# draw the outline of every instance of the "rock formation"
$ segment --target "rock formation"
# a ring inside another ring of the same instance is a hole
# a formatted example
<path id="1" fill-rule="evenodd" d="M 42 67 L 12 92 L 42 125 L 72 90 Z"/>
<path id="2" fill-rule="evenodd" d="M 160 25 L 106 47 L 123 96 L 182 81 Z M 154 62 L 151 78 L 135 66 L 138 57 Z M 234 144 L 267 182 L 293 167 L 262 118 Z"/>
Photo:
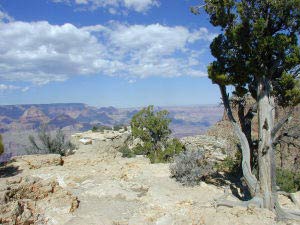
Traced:
<path id="1" fill-rule="evenodd" d="M 192 187 L 183 186 L 170 177 L 169 164 L 150 164 L 147 158 L 140 156 L 133 158 L 122 158 L 117 149 L 125 143 L 130 135 L 128 131 L 117 132 L 107 131 L 103 133 L 86 132 L 77 134 L 72 137 L 78 148 L 74 155 L 63 157 L 55 155 L 24 156 L 15 158 L 4 167 L 0 168 L 0 194 L 1 198 L 0 215 L 0 223 L 7 225 L 14 224 L 43 224 L 78 225 L 103 224 L 107 225 L 124 224 L 141 225 L 146 224 L 171 225 L 202 224 L 213 225 L 252 224 L 261 225 L 286 223 L 275 221 L 275 215 L 270 211 L 251 207 L 245 208 L 233 207 L 235 208 L 214 207 L 214 200 L 223 195 L 225 188 L 202 183 L 198 186 Z M 204 149 L 220 148 L 220 153 L 224 143 L 218 139 L 207 137 L 198 137 L 185 140 L 187 145 L 192 148 L 201 145 Z M 79 142 L 79 138 L 92 138 L 92 145 L 84 145 Z M 288 198 L 282 197 L 281 201 L 285 203 L 287 207 L 295 207 Z M 12 174 L 9 169 L 16 168 L 18 169 Z M 300 192 L 296 196 L 300 201 Z M 205 146 L 206 141 L 211 146 Z"/>

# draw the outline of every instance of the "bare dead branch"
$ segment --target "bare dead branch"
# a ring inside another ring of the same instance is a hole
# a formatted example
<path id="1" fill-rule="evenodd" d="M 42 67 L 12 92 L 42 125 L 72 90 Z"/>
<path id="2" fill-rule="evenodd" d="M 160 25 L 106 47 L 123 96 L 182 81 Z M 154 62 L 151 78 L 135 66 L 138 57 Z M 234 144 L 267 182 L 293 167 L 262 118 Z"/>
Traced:
<path id="1" fill-rule="evenodd" d="M 234 131 L 240 142 L 242 150 L 242 168 L 244 177 L 250 192 L 252 196 L 255 196 L 258 191 L 258 182 L 256 177 L 252 174 L 251 167 L 251 163 L 250 152 L 251 152 L 249 143 L 245 134 L 237 123 L 233 116 L 232 110 L 230 104 L 228 95 L 226 90 L 226 86 L 222 85 L 219 85 L 226 113 L 234 129 Z"/>
<path id="2" fill-rule="evenodd" d="M 277 133 L 283 126 L 292 116 L 293 111 L 292 109 L 279 121 L 278 122 L 274 127 L 272 130 L 271 134 L 273 139 L 275 139 L 275 137 Z"/>

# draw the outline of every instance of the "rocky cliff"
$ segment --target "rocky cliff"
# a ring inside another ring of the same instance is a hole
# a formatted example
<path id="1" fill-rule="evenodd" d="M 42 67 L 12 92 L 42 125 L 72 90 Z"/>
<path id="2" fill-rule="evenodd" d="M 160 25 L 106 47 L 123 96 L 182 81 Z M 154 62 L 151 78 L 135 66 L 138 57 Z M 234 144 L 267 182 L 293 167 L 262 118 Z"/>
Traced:
<path id="1" fill-rule="evenodd" d="M 268 210 L 253 208 L 238 208 L 214 207 L 214 199 L 218 198 L 223 195 L 225 188 L 221 186 L 218 187 L 204 183 L 194 187 L 183 186 L 170 177 L 169 164 L 150 164 L 147 158 L 142 157 L 130 158 L 122 158 L 117 149 L 128 139 L 129 132 L 110 132 L 98 133 L 87 132 L 75 134 L 72 138 L 78 148 L 75 154 L 67 157 L 61 157 L 57 155 L 45 155 L 16 157 L 4 167 L 0 168 L 0 197 L 0 224 L 59 224 L 63 225 L 110 224 L 130 224 L 134 225 L 149 224 L 167 225 L 174 224 L 181 225 L 192 224 L 223 225 L 242 224 L 286 224 L 275 221 L 275 215 Z M 199 145 L 208 149 L 212 146 L 204 146 L 207 140 L 212 145 L 216 139 L 202 136 L 186 139 L 185 142 L 192 148 Z M 281 201 L 287 207 L 294 207 L 288 198 L 282 197 Z M 81 139 L 91 139 L 90 144 L 85 145 L 81 143 Z M 224 142 L 218 141 L 215 145 L 222 148 Z M 300 201 L 300 192 L 296 196 Z"/>

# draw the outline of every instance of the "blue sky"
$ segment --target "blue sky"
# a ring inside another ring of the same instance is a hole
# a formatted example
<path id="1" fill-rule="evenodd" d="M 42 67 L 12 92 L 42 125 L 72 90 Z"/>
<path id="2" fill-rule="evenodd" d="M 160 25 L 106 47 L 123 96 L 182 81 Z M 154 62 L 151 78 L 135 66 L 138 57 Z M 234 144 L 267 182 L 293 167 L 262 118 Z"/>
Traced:
<path id="1" fill-rule="evenodd" d="M 203 2 L 195 0 L 18 0 L 0 0 L 0 104 L 18 104 L 41 103 L 70 102 L 81 102 L 97 106 L 107 106 L 126 107 L 143 106 L 151 104 L 163 106 L 176 105 L 214 104 L 221 102 L 218 90 L 207 77 L 206 67 L 212 60 L 209 49 L 209 44 L 219 31 L 210 25 L 208 18 L 204 11 L 198 16 L 192 15 L 189 11 L 189 6 L 198 4 Z"/>

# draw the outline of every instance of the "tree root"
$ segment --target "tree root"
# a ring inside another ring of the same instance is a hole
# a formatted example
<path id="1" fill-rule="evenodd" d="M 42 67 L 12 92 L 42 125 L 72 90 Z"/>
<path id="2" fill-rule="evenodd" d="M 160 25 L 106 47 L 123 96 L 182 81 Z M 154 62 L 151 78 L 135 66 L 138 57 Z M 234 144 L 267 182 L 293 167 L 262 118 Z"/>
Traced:
<path id="1" fill-rule="evenodd" d="M 278 204 L 278 200 L 275 204 L 275 209 L 278 220 L 293 220 L 300 221 L 300 211 L 287 209 L 281 207 L 279 203 Z"/>
<path id="2" fill-rule="evenodd" d="M 262 198 L 256 197 L 255 197 L 248 201 L 241 201 L 236 197 L 232 195 L 229 191 L 229 188 L 228 188 L 224 190 L 224 195 L 219 198 L 215 199 L 213 204 L 214 204 L 215 207 L 223 206 L 230 207 L 240 206 L 243 207 L 254 206 L 260 208 L 262 208 L 263 204 L 263 202 Z M 225 199 L 229 196 L 235 199 L 237 201 L 232 201 Z"/>
<path id="3" fill-rule="evenodd" d="M 246 207 L 252 206 L 260 208 L 263 208 L 263 199 L 260 197 L 253 197 L 251 200 L 247 201 L 241 201 L 237 198 L 231 194 L 230 194 L 228 189 L 226 189 L 224 195 L 219 198 L 214 200 L 214 204 L 212 204 L 216 207 L 223 206 L 232 208 L 238 206 L 248 208 Z M 300 211 L 298 210 L 287 209 L 280 206 L 278 200 L 275 204 L 275 210 L 277 217 L 278 220 L 293 220 L 300 221 Z M 281 194 L 286 196 L 290 198 L 297 207 L 299 207 L 299 204 L 297 200 L 294 195 L 289 193 L 284 192 L 280 192 L 277 194 Z M 229 196 L 230 196 L 237 200 L 238 201 L 232 201 L 225 199 Z"/>
<path id="4" fill-rule="evenodd" d="M 224 206 L 233 208 L 232 207 L 238 206 L 246 208 L 250 206 L 254 206 L 260 208 L 262 208 L 262 199 L 257 197 L 255 197 L 250 200 L 246 201 L 232 201 L 224 199 L 219 200 L 215 201 L 215 207 Z"/>
<path id="5" fill-rule="evenodd" d="M 279 191 L 278 194 L 283 195 L 289 198 L 297 207 L 298 208 L 300 209 L 300 204 L 296 198 L 295 197 L 294 193 L 290 193 L 282 191 Z"/>

